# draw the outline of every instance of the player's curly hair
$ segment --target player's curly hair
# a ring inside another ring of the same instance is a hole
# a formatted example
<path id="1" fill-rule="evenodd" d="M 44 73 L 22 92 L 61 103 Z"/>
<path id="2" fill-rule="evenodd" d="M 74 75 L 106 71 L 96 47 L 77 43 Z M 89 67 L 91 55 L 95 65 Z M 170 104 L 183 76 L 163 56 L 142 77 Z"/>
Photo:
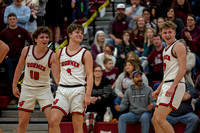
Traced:
<path id="1" fill-rule="evenodd" d="M 33 44 L 36 45 L 35 39 L 39 37 L 38 36 L 42 33 L 48 34 L 50 38 L 51 35 L 50 31 L 47 27 L 41 26 L 37 28 L 32 35 Z"/>

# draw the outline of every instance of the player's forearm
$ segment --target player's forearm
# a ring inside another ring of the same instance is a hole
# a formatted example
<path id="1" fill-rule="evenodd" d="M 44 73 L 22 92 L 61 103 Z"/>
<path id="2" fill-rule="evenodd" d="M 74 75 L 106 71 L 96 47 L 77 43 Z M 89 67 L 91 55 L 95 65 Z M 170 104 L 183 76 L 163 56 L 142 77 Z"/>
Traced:
<path id="1" fill-rule="evenodd" d="M 17 87 L 18 82 L 23 70 L 22 66 L 21 68 L 18 66 L 17 65 L 15 72 L 12 85 L 13 89 L 15 87 Z"/>
<path id="2" fill-rule="evenodd" d="M 87 88 L 86 95 L 92 96 L 91 95 L 92 90 L 93 86 L 93 74 L 88 74 L 87 77 Z"/>
<path id="3" fill-rule="evenodd" d="M 175 79 L 172 85 L 173 86 L 177 86 L 181 80 L 184 76 L 186 72 L 186 65 L 182 65 L 184 66 L 180 66 L 179 69 L 179 70 Z"/>

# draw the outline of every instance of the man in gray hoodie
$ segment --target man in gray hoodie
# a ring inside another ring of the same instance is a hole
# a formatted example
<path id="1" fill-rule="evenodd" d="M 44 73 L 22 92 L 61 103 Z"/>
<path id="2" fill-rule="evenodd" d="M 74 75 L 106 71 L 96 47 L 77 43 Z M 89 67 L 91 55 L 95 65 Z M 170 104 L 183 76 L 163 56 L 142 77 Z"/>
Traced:
<path id="1" fill-rule="evenodd" d="M 115 109 L 120 112 L 123 111 L 128 108 L 130 112 L 123 114 L 119 117 L 118 128 L 118 132 L 121 133 L 126 133 L 126 124 L 129 123 L 134 123 L 141 122 L 141 129 L 142 133 L 149 133 L 150 122 L 152 115 L 152 110 L 154 106 L 155 108 L 155 100 L 152 96 L 152 88 L 142 83 L 142 72 L 140 71 L 134 71 L 132 75 L 132 80 L 134 84 L 131 85 L 129 89 L 127 89 L 122 100 L 121 104 L 119 105 L 116 103 Z"/>

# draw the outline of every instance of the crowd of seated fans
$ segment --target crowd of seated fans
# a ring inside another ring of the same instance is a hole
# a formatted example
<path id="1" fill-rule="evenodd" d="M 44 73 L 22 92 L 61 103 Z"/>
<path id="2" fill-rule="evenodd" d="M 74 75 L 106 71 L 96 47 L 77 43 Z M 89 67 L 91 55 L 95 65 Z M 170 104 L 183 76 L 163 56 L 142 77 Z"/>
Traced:
<path id="1" fill-rule="evenodd" d="M 91 45 L 91 53 L 93 57 L 94 67 L 94 82 L 91 100 L 91 105 L 88 105 L 87 112 L 97 112 L 97 121 L 103 121 L 103 117 L 107 106 L 110 106 L 115 118 L 117 118 L 122 114 L 127 112 L 127 110 L 119 113 L 115 109 L 116 103 L 120 105 L 126 90 L 133 84 L 132 79 L 132 73 L 136 70 L 141 71 L 142 80 L 145 85 L 156 89 L 157 84 L 162 80 L 163 71 L 162 62 L 162 52 L 166 46 L 165 40 L 163 40 L 160 34 L 159 28 L 166 20 L 174 22 L 176 25 L 176 39 L 178 39 L 184 43 L 188 51 L 187 58 L 187 72 L 185 76 L 187 82 L 187 86 L 191 87 L 196 90 L 196 94 L 190 94 L 189 102 L 191 102 L 194 98 L 196 102 L 192 112 L 198 113 L 200 106 L 199 94 L 200 88 L 200 38 L 200 19 L 199 14 L 196 13 L 200 7 L 200 2 L 197 0 L 150 0 L 127 0 L 127 7 L 123 4 L 118 4 L 116 7 L 116 16 L 110 19 L 107 33 L 100 30 L 96 32 L 93 43 Z M 50 29 L 52 34 L 51 38 L 52 48 L 54 50 L 59 46 L 59 42 L 63 29 L 67 27 L 63 25 L 70 25 L 76 19 L 88 19 L 88 0 L 39 0 L 39 3 L 29 0 L 24 0 L 25 4 L 23 5 L 21 0 L 13 0 L 13 3 L 7 0 L 0 0 L 0 40 L 6 41 L 3 35 L 8 28 L 9 30 L 9 23 L 7 21 L 10 11 L 15 11 L 14 6 L 26 8 L 28 12 L 20 14 L 17 12 L 13 12 L 17 17 L 18 26 L 23 26 L 23 28 L 29 35 L 22 39 L 27 40 L 25 46 L 30 39 L 29 37 L 35 28 L 35 25 L 40 26 L 46 26 Z M 9 60 L 16 58 L 15 65 L 10 61 L 9 65 L 13 65 L 15 69 L 18 56 L 12 57 L 9 56 L 12 53 L 8 53 L 8 56 L 3 63 L 8 66 Z M 82 1 L 84 7 L 81 14 L 80 4 Z M 35 3 L 35 8 L 27 4 L 29 2 Z M 9 47 L 14 46 L 7 41 Z M 12 101 L 11 104 L 16 104 L 17 102 Z M 9 79 L 9 83 L 11 83 L 13 79 Z M 159 82 L 153 87 L 153 86 L 155 82 Z M 107 34 L 109 38 L 105 38 Z"/>

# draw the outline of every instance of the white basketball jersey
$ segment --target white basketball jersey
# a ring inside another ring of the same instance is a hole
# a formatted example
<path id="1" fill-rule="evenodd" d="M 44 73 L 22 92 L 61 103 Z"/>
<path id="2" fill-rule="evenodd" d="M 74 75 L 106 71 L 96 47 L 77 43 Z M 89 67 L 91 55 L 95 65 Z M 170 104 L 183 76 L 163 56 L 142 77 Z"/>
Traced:
<path id="1" fill-rule="evenodd" d="M 34 51 L 35 45 L 32 45 L 28 47 L 28 49 L 27 54 L 25 58 L 25 72 L 24 76 L 23 85 L 31 87 L 50 87 L 50 60 L 51 56 L 53 53 L 53 51 L 49 49 L 47 51 L 41 58 L 36 58 Z"/>
<path id="2" fill-rule="evenodd" d="M 75 54 L 73 55 L 69 55 L 67 52 L 67 46 L 61 50 L 60 57 L 60 66 L 61 68 L 60 79 L 59 83 L 63 85 L 85 85 L 86 83 L 85 79 L 86 79 L 85 67 L 83 63 L 83 58 L 84 54 L 86 51 L 86 49 L 82 48 Z"/>
<path id="3" fill-rule="evenodd" d="M 176 77 L 179 69 L 178 60 L 176 56 L 173 52 L 173 49 L 177 42 L 178 42 L 180 41 L 177 41 L 173 42 L 170 46 L 166 47 L 163 51 L 163 64 L 164 76 L 163 80 L 165 81 L 174 80 Z M 184 82 L 184 78 L 183 79 L 182 77 L 181 82 Z"/>

